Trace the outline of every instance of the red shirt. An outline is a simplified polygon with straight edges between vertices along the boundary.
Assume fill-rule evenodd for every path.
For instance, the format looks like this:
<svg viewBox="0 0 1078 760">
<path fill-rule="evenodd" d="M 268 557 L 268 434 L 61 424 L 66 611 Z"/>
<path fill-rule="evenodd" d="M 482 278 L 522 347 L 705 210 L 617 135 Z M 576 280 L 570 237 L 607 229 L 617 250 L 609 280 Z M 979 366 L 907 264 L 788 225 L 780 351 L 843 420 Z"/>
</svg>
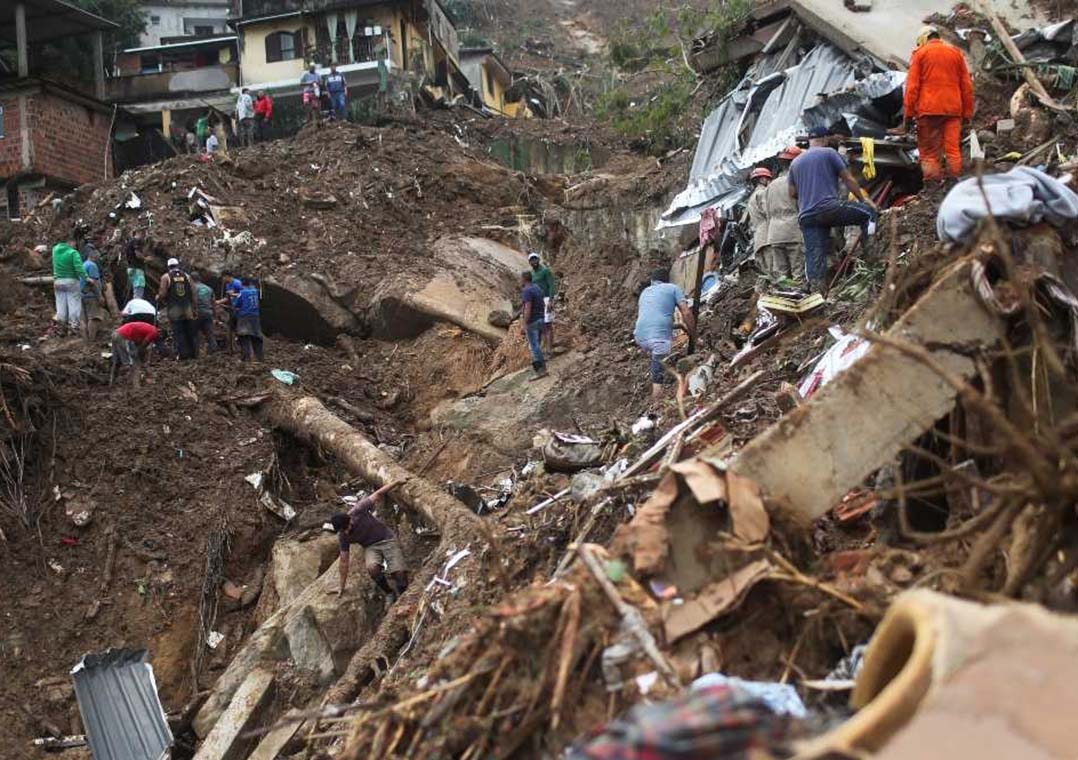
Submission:
<svg viewBox="0 0 1078 760">
<path fill-rule="evenodd" d="M 254 110 L 255 114 L 267 120 L 269 120 L 272 116 L 272 111 L 273 107 L 271 98 L 268 96 L 256 99 L 254 106 Z"/>
<path fill-rule="evenodd" d="M 116 332 L 126 340 L 133 342 L 139 345 L 144 345 L 155 342 L 159 336 L 157 328 L 152 325 L 142 322 L 131 322 L 118 327 Z"/>
</svg>

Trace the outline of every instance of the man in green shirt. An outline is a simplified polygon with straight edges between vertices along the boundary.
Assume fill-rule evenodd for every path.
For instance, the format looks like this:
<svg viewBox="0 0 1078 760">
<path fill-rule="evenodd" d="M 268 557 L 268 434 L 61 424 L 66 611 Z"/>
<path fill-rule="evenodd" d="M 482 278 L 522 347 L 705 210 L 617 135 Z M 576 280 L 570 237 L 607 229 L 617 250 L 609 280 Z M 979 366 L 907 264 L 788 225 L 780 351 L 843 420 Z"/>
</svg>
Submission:
<svg viewBox="0 0 1078 760">
<path fill-rule="evenodd" d="M 65 326 L 77 335 L 80 331 L 80 325 L 82 314 L 82 301 L 81 294 L 82 286 L 86 279 L 86 274 L 81 257 L 76 246 L 76 241 L 72 238 L 65 242 L 58 243 L 53 247 L 52 254 L 53 277 L 56 313 L 50 333 L 55 332 L 62 334 Z"/>
<path fill-rule="evenodd" d="M 553 329 L 554 319 L 553 300 L 557 291 L 557 284 L 553 273 L 549 267 L 542 263 L 540 255 L 533 251 L 528 257 L 532 272 L 532 281 L 542 292 L 544 297 L 543 336 L 547 353 L 553 354 L 554 338 Z"/>
<path fill-rule="evenodd" d="M 208 112 L 200 117 L 196 122 L 195 130 L 200 152 L 204 150 L 209 133 L 209 114 Z"/>
<path fill-rule="evenodd" d="M 202 282 L 199 273 L 191 273 L 191 278 L 195 285 L 194 289 L 197 303 L 197 311 L 195 323 L 196 342 L 199 336 L 205 337 L 207 354 L 215 353 L 217 345 L 214 329 L 216 310 L 215 294 L 210 286 Z"/>
</svg>

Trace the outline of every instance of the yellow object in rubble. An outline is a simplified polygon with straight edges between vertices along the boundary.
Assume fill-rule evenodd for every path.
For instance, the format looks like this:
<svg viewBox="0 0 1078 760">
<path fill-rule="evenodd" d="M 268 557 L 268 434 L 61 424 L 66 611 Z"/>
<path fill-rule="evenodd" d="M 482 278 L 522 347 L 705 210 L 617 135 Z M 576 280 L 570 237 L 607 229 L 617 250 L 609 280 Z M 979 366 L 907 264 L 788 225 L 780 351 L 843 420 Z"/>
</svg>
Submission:
<svg viewBox="0 0 1078 760">
<path fill-rule="evenodd" d="M 862 171 L 862 176 L 867 180 L 875 179 L 877 173 L 874 158 L 874 148 L 875 146 L 874 139 L 870 137 L 861 137 L 860 141 L 862 149 L 862 157 L 864 164 Z"/>
</svg>

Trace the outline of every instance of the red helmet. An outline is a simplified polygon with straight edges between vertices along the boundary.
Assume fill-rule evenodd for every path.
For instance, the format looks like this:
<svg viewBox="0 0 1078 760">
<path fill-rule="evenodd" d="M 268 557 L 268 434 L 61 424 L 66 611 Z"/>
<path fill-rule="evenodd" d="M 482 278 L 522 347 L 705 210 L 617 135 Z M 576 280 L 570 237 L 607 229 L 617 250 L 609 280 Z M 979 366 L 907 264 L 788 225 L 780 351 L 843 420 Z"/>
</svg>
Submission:
<svg viewBox="0 0 1078 760">
<path fill-rule="evenodd" d="M 769 180 L 773 178 L 772 172 L 768 169 L 764 167 L 758 167 L 751 172 L 750 177 L 753 180 L 761 178 L 765 178 Z"/>
<path fill-rule="evenodd" d="M 791 161 L 799 156 L 803 151 L 800 147 L 793 145 L 787 148 L 779 154 L 778 158 L 782 160 L 789 160 Z"/>
</svg>

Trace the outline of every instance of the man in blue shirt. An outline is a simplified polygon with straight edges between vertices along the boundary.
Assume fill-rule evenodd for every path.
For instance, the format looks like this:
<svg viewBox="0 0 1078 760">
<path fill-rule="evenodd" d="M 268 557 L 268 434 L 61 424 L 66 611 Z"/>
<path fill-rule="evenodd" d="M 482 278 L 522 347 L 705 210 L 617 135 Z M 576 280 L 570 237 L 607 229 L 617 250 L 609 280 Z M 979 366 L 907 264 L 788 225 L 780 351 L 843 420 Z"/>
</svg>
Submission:
<svg viewBox="0 0 1078 760">
<path fill-rule="evenodd" d="M 216 301 L 218 306 L 222 306 L 228 312 L 228 327 L 226 339 L 228 352 L 232 353 L 234 349 L 236 329 L 236 323 L 235 300 L 243 288 L 242 282 L 228 270 L 223 270 L 221 274 L 222 288 L 222 298 Z"/>
<path fill-rule="evenodd" d="M 634 338 L 638 346 L 650 355 L 650 376 L 652 384 L 652 396 L 654 401 L 661 399 L 667 376 L 663 361 L 671 354 L 675 316 L 675 312 L 680 312 L 686 329 L 691 336 L 695 334 L 696 327 L 694 318 L 684 293 L 679 287 L 669 282 L 669 268 L 659 268 L 652 273 L 650 285 L 643 290 L 639 298 L 637 319 L 634 331 Z"/>
<path fill-rule="evenodd" d="M 800 225 L 804 239 L 806 252 L 806 268 L 810 287 L 826 296 L 828 287 L 826 278 L 832 228 L 857 225 L 862 227 L 862 242 L 870 233 L 870 225 L 874 225 L 879 211 L 868 194 L 852 176 L 845 161 L 832 145 L 833 137 L 825 126 L 809 129 L 810 147 L 793 161 L 788 176 L 788 190 L 791 197 L 797 199 Z M 839 199 L 839 180 L 856 197 L 861 198 L 864 202 L 853 202 Z"/>
<path fill-rule="evenodd" d="M 81 290 L 82 306 L 85 323 L 85 331 L 84 336 L 89 343 L 94 341 L 103 318 L 101 302 L 103 294 L 103 280 L 99 264 L 100 254 L 92 242 L 86 241 L 83 250 L 85 279 L 81 282 Z"/>
<path fill-rule="evenodd" d="M 346 119 L 347 82 L 345 76 L 338 72 L 336 64 L 332 64 L 329 75 L 326 78 L 326 87 L 331 101 L 333 113 L 335 118 L 342 121 Z"/>
<path fill-rule="evenodd" d="M 530 380 L 537 380 L 547 375 L 546 362 L 540 345 L 544 323 L 544 298 L 542 290 L 533 282 L 532 271 L 524 271 L 521 275 L 523 308 L 521 316 L 523 328 L 532 356 L 533 375 Z"/>
<path fill-rule="evenodd" d="M 241 361 L 263 361 L 264 357 L 263 337 L 260 326 L 260 314 L 259 291 L 252 279 L 244 277 L 242 289 L 236 297 L 234 303 L 236 319 L 236 332 L 241 350 Z"/>
</svg>

